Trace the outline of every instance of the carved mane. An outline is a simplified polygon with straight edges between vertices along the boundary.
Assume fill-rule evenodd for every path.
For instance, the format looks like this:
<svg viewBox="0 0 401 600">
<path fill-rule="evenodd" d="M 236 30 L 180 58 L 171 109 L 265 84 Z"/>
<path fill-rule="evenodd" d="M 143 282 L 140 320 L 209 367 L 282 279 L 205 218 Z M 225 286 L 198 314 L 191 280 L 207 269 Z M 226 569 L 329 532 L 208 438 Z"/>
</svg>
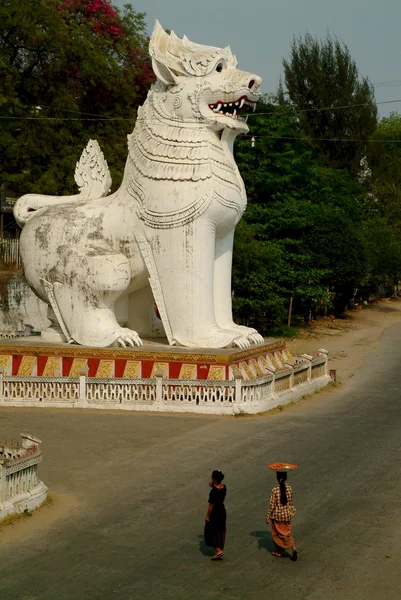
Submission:
<svg viewBox="0 0 401 600">
<path fill-rule="evenodd" d="M 215 47 L 201 45 L 192 42 L 184 35 L 181 40 L 173 31 L 169 34 L 165 32 L 160 23 L 156 20 L 154 29 L 149 46 L 149 52 L 153 60 L 157 60 L 167 66 L 174 72 L 179 75 L 202 76 L 206 75 L 212 71 L 219 60 L 224 59 L 229 66 L 236 67 L 238 63 L 229 46 L 223 49 Z"/>
</svg>

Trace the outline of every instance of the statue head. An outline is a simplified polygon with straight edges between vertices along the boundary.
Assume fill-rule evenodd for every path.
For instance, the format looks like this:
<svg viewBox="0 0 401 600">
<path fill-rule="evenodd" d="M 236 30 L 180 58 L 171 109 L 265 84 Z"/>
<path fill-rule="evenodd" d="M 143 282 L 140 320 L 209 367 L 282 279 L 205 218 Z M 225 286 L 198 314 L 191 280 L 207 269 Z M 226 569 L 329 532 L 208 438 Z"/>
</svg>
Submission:
<svg viewBox="0 0 401 600">
<path fill-rule="evenodd" d="M 176 120 L 187 123 L 204 123 L 210 128 L 217 131 L 228 128 L 238 133 L 244 133 L 248 131 L 246 123 L 238 118 L 246 106 L 254 107 L 260 95 L 259 91 L 261 80 L 259 76 L 238 69 L 236 59 L 229 46 L 224 49 L 192 43 L 185 35 L 181 40 L 173 31 L 169 34 L 165 32 L 158 21 L 156 21 L 149 47 L 153 69 L 159 81 L 154 85 L 164 88 L 164 110 Z"/>
</svg>

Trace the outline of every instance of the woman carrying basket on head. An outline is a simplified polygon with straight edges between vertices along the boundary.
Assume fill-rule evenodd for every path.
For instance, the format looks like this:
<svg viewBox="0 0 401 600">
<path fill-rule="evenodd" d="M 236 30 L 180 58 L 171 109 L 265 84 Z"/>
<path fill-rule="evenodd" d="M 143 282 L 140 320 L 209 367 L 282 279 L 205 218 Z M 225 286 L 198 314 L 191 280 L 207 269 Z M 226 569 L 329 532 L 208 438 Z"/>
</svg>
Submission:
<svg viewBox="0 0 401 600">
<path fill-rule="evenodd" d="M 290 485 L 286 484 L 287 475 L 287 471 L 276 471 L 278 483 L 273 488 L 271 493 L 269 509 L 266 516 L 266 523 L 271 524 L 273 541 L 275 545 L 275 550 L 272 555 L 278 557 L 283 557 L 282 549 L 292 548 L 292 553 L 291 560 L 297 561 L 297 550 L 291 532 L 291 520 L 295 514 L 296 510 L 292 502 L 292 489 Z M 295 465 L 288 468 L 296 468 Z"/>
</svg>

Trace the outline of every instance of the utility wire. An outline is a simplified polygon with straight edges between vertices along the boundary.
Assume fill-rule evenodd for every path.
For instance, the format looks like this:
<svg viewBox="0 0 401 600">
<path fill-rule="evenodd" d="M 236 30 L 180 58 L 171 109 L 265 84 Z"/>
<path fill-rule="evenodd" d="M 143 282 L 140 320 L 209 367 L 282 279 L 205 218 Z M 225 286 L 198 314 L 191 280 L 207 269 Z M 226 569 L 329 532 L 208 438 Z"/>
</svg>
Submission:
<svg viewBox="0 0 401 600">
<path fill-rule="evenodd" d="M 43 108 L 46 108 L 50 110 L 66 112 L 71 113 L 80 114 L 95 117 L 99 117 L 112 120 L 112 117 L 105 117 L 104 115 L 100 115 L 95 113 L 91 113 L 75 110 L 61 108 L 57 108 L 50 106 L 41 104 L 41 106 L 39 110 Z"/>
<path fill-rule="evenodd" d="M 368 143 L 395 143 L 393 144 L 401 143 L 401 138 L 400 140 L 390 139 L 375 139 L 335 138 L 316 138 L 312 137 L 280 136 L 274 136 L 254 135 L 251 133 L 243 135 L 248 139 L 254 140 L 261 139 L 283 140 L 312 141 L 325 141 L 332 142 L 353 143 L 357 143 L 361 142 Z"/>
<path fill-rule="evenodd" d="M 30 117 L 20 116 L 22 117 L 14 116 L 0 116 L 0 119 L 5 120 L 20 120 L 43 121 L 55 121 L 53 120 L 60 121 L 133 121 L 133 118 L 122 118 L 118 117 L 112 118 L 105 117 L 91 118 L 85 118 L 73 117 L 69 118 L 51 117 Z"/>
<path fill-rule="evenodd" d="M 401 99 L 397 99 L 393 100 L 385 101 L 354 104 L 344 105 L 329 107 L 328 106 L 319 108 L 319 107 L 312 108 L 308 109 L 295 110 L 296 113 L 329 111 L 342 110 L 357 107 L 395 103 L 401 102 Z M 271 111 L 273 112 L 255 113 L 248 113 L 248 117 L 257 116 L 277 114 L 277 111 Z M 290 106 L 288 110 L 291 110 Z"/>
<path fill-rule="evenodd" d="M 119 117 L 107 117 L 93 113 L 88 113 L 80 111 L 59 108 L 47 107 L 52 110 L 72 113 L 93 116 L 90 119 L 77 117 L 75 118 L 48 117 L 0 116 L 0 119 L 7 120 L 47 120 L 70 121 L 133 121 L 133 117 L 129 118 Z M 401 102 L 401 99 L 394 99 L 394 100 L 345 105 L 326 107 L 296 110 L 296 113 L 344 110 L 351 108 L 366 106 L 388 104 Z M 247 117 L 262 116 L 277 114 L 277 111 L 273 111 L 269 112 L 263 112 L 247 113 Z"/>
</svg>

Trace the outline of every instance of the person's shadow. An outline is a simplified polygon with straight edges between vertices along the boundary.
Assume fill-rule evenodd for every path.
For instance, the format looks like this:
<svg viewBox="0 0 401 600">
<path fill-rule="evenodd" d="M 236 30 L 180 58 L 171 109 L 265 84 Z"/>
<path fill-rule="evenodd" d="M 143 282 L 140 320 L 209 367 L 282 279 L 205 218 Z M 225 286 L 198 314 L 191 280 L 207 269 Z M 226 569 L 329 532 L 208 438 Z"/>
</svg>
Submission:
<svg viewBox="0 0 401 600">
<path fill-rule="evenodd" d="M 202 534 L 203 535 L 198 535 L 199 541 L 199 549 L 201 553 L 205 556 L 211 556 L 214 552 L 213 553 L 213 548 L 208 547 L 205 543 L 204 539 L 204 535 Z"/>
<path fill-rule="evenodd" d="M 254 531 L 249 534 L 254 537 L 258 538 L 258 550 L 266 550 L 271 553 L 271 552 L 275 551 L 275 546 L 272 539 L 270 531 L 262 530 L 260 531 Z"/>
</svg>

